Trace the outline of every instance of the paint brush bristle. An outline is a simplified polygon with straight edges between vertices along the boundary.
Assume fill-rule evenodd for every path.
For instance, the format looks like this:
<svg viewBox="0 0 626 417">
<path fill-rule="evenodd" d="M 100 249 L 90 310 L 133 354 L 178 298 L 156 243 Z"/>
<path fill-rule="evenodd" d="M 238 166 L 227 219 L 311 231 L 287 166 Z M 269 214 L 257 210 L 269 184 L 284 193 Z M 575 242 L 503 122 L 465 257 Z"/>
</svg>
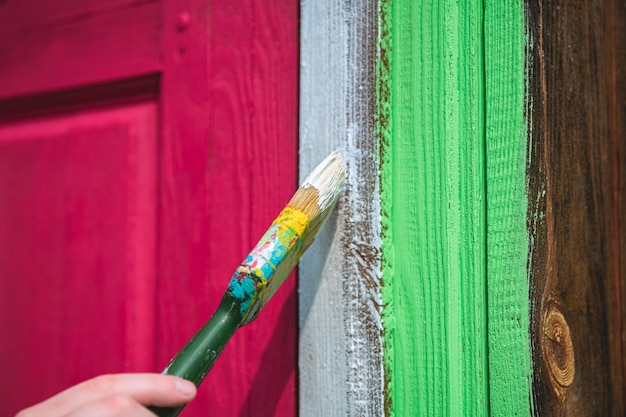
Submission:
<svg viewBox="0 0 626 417">
<path fill-rule="evenodd" d="M 305 235 L 301 238 L 305 239 L 303 251 L 311 244 L 321 226 L 334 206 L 343 187 L 346 177 L 346 171 L 344 162 L 340 154 L 335 151 L 322 161 L 304 181 L 287 205 L 301 211 L 306 214 L 309 219 L 309 223 Z"/>
</svg>

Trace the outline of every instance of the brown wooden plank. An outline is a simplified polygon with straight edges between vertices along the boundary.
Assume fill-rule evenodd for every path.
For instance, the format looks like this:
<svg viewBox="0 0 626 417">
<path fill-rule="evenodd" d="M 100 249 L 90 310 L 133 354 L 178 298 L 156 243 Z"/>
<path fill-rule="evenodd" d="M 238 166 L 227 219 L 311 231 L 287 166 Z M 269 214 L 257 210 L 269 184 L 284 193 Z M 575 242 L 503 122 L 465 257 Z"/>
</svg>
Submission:
<svg viewBox="0 0 626 417">
<path fill-rule="evenodd" d="M 534 402 L 536 415 L 622 416 L 624 412 L 623 308 L 620 303 L 624 288 L 623 228 L 622 224 L 624 183 L 622 171 L 626 160 L 621 142 L 623 135 L 625 87 L 618 70 L 624 63 L 624 42 L 616 29 L 625 25 L 623 7 L 612 1 L 567 1 L 563 0 L 528 4 L 530 27 L 534 44 L 530 50 L 532 107 L 532 137 L 529 167 L 530 195 L 529 225 L 532 233 L 531 278 L 533 358 L 535 363 Z"/>
<path fill-rule="evenodd" d="M 149 2 L 133 2 L 109 8 L 96 8 L 72 18 L 62 17 L 41 22 L 36 20 L 12 29 L 1 28 L 0 33 L 0 99 L 50 91 L 137 76 L 158 71 L 161 65 L 160 44 L 161 12 L 159 3 Z M 0 7 L 0 20 L 10 20 L 21 21 L 27 18 L 12 15 L 12 9 Z"/>
<path fill-rule="evenodd" d="M 626 88 L 626 34 L 623 27 L 626 22 L 626 2 L 618 0 L 609 0 L 605 9 L 606 27 L 605 25 L 606 77 L 607 90 L 609 94 L 609 130 L 611 143 L 613 148 L 611 161 L 614 177 L 612 184 L 613 190 L 613 217 L 616 221 L 612 228 L 612 240 L 611 244 L 614 249 L 611 266 L 612 270 L 611 279 L 607 289 L 608 310 L 610 323 L 609 332 L 610 353 L 613 365 L 611 377 L 614 393 L 613 416 L 626 416 L 626 245 Z"/>
</svg>

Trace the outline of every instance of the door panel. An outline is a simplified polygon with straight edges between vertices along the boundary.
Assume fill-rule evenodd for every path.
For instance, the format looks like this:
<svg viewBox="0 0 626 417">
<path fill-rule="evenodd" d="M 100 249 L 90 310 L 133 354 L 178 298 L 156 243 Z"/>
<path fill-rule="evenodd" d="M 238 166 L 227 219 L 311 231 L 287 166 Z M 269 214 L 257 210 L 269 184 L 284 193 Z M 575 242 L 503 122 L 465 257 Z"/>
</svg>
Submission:
<svg viewBox="0 0 626 417">
<path fill-rule="evenodd" d="M 0 408 L 0 415 L 11 415 L 23 407 L 91 375 L 107 372 L 153 370 L 153 293 L 155 277 L 157 148 L 155 139 L 156 107 L 154 103 L 144 103 L 38 120 L 26 120 L 0 128 L 0 327 L 0 357 L 4 358 L 3 371 L 12 378 L 1 378 L 0 387 L 4 400 Z"/>
<path fill-rule="evenodd" d="M 290 0 L 271 2 L 189 0 L 103 1 L 49 0 L 45 2 L 0 0 L 0 215 L 0 322 L 2 359 L 16 358 L 4 368 L 4 386 L 13 398 L 0 406 L 0 415 L 38 401 L 67 386 L 100 373 L 142 370 L 161 371 L 170 359 L 210 316 L 222 295 L 230 275 L 295 191 L 297 160 L 298 1 Z M 297 326 L 295 282 L 290 278 L 256 321 L 237 332 L 185 413 L 190 416 L 292 416 L 296 413 L 295 384 Z"/>
</svg>

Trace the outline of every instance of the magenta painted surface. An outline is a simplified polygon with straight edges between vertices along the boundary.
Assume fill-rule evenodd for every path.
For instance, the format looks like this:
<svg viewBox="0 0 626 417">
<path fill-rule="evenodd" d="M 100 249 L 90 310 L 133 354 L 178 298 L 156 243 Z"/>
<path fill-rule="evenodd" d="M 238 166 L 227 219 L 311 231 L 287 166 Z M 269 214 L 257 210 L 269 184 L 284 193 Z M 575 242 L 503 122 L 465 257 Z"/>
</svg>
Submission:
<svg viewBox="0 0 626 417">
<path fill-rule="evenodd" d="M 24 59 L 3 62 L 0 79 L 0 151 L 0 356 L 3 360 L 1 415 L 8 415 L 71 384 L 100 373 L 145 370 L 159 371 L 209 316 L 227 287 L 229 278 L 296 189 L 297 139 L 298 2 L 291 0 L 273 2 L 215 1 L 202 0 L 147 2 L 131 7 L 135 2 L 95 3 L 58 0 L 61 15 L 28 13 L 28 3 L 39 4 L 33 0 L 24 0 L 21 5 L 0 9 L 0 22 L 32 17 L 27 26 L 37 25 L 37 33 L 21 33 L 19 23 L 7 28 L 0 46 L 11 56 L 24 55 Z M 184 416 L 294 416 L 296 412 L 295 382 L 297 333 L 295 279 L 289 278 L 256 321 L 241 329 L 233 338 Z M 7 118 L 2 106 L 14 106 L 13 95 L 28 91 L 37 110 L 63 109 L 50 117 L 31 114 L 21 101 L 20 120 Z M 109 94 L 101 83 L 154 77 L 158 72 L 160 84 L 132 83 Z M 52 102 L 48 91 L 82 87 L 83 91 Z M 108 21 L 116 25 L 113 40 L 102 39 Z M 183 11 L 190 17 L 184 28 L 175 23 Z M 114 39 L 125 39 L 124 50 Z"/>
<path fill-rule="evenodd" d="M 0 322 L 2 369 L 0 415 L 12 415 L 19 407 L 37 400 L 93 374 L 123 370 L 151 370 L 154 349 L 149 312 L 153 310 L 156 204 L 156 144 L 155 137 L 156 105 L 147 103 L 138 105 L 1 126 L 0 132 Z"/>
<path fill-rule="evenodd" d="M 163 119 L 161 182 L 157 340 L 157 361 L 164 365 L 199 328 L 217 306 L 235 269 L 253 247 L 296 190 L 297 146 L 298 2 L 293 0 L 264 2 L 195 0 L 188 2 L 189 24 L 183 31 L 175 28 L 165 34 L 165 57 L 162 89 Z M 297 325 L 295 281 L 289 278 L 256 321 L 240 329 L 231 340 L 201 387 L 199 398 L 184 411 L 190 416 L 292 416 L 296 414 L 296 393 L 295 388 Z M 165 15 L 178 17 L 181 10 L 180 1 L 166 1 Z"/>
</svg>

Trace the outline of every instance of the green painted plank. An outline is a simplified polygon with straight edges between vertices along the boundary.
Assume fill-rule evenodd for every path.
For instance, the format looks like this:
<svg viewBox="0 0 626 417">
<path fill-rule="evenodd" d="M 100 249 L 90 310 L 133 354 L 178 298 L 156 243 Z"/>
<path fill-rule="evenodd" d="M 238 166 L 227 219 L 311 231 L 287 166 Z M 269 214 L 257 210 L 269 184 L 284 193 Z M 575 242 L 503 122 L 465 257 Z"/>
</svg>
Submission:
<svg viewBox="0 0 626 417">
<path fill-rule="evenodd" d="M 385 361 L 387 380 L 387 403 L 390 416 L 484 416 L 488 414 L 486 296 L 486 261 L 484 111 L 482 5 L 475 2 L 440 1 L 419 3 L 408 0 L 394 0 L 381 6 L 378 81 L 378 124 L 383 146 L 381 179 L 383 226 L 383 323 L 385 330 Z"/>
<path fill-rule="evenodd" d="M 524 6 L 521 0 L 487 0 L 485 4 L 485 51 L 487 183 L 488 276 L 489 358 L 489 368 L 491 415 L 496 416 L 526 416 L 532 413 L 531 378 L 532 369 L 529 336 L 529 283 L 527 271 L 529 244 L 526 221 L 528 207 L 525 176 L 528 127 L 525 117 L 526 89 L 525 49 L 528 41 L 525 32 Z"/>
</svg>

